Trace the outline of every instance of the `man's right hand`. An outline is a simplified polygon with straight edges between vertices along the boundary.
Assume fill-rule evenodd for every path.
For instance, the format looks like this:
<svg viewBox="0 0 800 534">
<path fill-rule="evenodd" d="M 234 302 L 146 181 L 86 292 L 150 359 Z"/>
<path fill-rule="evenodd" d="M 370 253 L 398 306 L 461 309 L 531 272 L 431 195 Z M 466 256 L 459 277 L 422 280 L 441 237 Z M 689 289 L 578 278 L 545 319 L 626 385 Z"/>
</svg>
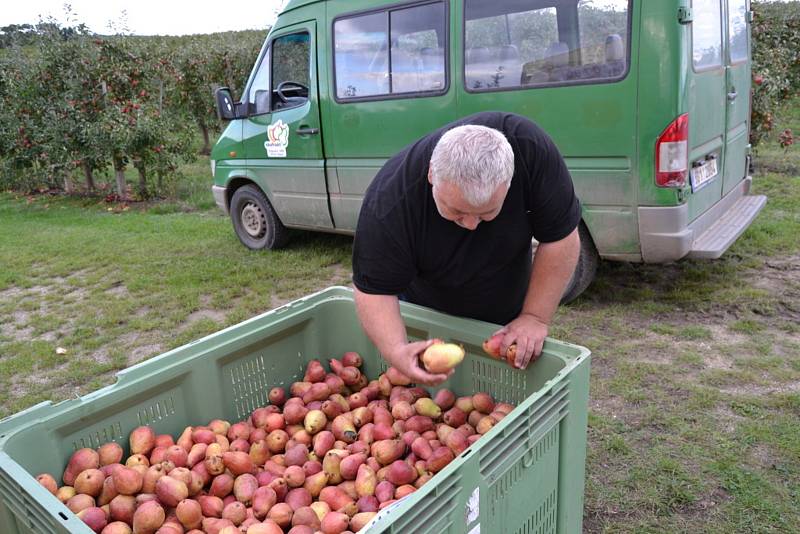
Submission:
<svg viewBox="0 0 800 534">
<path fill-rule="evenodd" d="M 430 374 L 421 366 L 419 357 L 423 351 L 435 342 L 432 340 L 395 345 L 388 352 L 383 354 L 383 357 L 394 367 L 409 378 L 415 383 L 433 386 L 437 385 L 447 380 L 454 371 L 452 368 L 447 374 Z"/>
</svg>

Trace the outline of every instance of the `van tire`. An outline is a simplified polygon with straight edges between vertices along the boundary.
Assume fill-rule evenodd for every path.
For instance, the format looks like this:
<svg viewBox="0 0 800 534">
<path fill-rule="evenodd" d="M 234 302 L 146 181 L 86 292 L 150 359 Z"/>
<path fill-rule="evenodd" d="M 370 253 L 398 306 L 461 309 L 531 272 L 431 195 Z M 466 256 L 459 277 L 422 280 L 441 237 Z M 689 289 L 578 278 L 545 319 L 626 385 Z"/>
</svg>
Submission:
<svg viewBox="0 0 800 534">
<path fill-rule="evenodd" d="M 580 240 L 580 254 L 572 277 L 561 299 L 561 304 L 565 304 L 574 300 L 584 292 L 594 280 L 599 262 L 599 255 L 587 228 L 583 222 L 580 222 L 578 229 Z"/>
<path fill-rule="evenodd" d="M 230 206 L 230 214 L 235 232 L 242 243 L 250 250 L 277 249 L 286 245 L 289 238 L 289 232 L 280 220 L 263 191 L 257 186 L 253 184 L 248 184 L 237 189 L 233 195 Z"/>
</svg>

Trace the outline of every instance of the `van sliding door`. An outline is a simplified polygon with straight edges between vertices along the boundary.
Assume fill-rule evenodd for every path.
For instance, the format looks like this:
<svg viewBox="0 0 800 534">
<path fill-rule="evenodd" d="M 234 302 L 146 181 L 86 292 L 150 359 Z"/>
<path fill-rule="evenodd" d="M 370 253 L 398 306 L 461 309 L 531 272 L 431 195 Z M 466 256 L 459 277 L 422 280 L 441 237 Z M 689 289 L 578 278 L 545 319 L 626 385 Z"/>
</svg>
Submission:
<svg viewBox="0 0 800 534">
<path fill-rule="evenodd" d="M 635 208 L 638 202 L 636 141 L 638 92 L 637 83 L 637 53 L 639 37 L 637 18 L 641 3 L 624 0 L 589 2 L 574 0 L 463 0 L 461 18 L 464 30 L 456 42 L 459 67 L 454 81 L 459 92 L 458 116 L 489 110 L 507 111 L 527 116 L 551 136 L 565 159 L 584 210 L 584 219 L 597 246 L 605 257 L 625 258 L 638 256 L 638 233 Z"/>
<path fill-rule="evenodd" d="M 330 97 L 323 101 L 322 114 L 327 132 L 325 148 L 329 166 L 335 169 L 337 180 L 331 187 L 330 200 L 335 228 L 354 231 L 365 191 L 385 161 L 410 143 L 455 119 L 456 106 L 449 80 L 451 20 L 448 7 L 454 4 L 439 0 L 375 7 L 375 1 L 359 0 L 351 2 L 327 2 L 327 11 L 332 40 L 329 76 Z"/>
</svg>

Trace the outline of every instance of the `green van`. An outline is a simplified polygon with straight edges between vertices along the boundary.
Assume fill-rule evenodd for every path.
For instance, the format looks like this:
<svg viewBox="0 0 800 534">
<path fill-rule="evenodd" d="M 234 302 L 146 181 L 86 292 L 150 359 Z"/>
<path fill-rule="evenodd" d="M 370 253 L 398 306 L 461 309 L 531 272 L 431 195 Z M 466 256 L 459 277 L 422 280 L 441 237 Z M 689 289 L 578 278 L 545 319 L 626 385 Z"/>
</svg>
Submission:
<svg viewBox="0 0 800 534">
<path fill-rule="evenodd" d="M 287 242 L 287 228 L 353 234 L 365 189 L 385 161 L 407 144 L 449 122 L 479 111 L 504 110 L 529 117 L 551 135 L 565 158 L 583 206 L 581 259 L 565 299 L 573 298 L 590 284 L 599 259 L 659 263 L 685 258 L 718 258 L 749 225 L 767 201 L 764 196 L 749 195 L 750 59 L 750 0 L 391 0 L 289 0 L 268 36 L 239 102 L 224 87 L 215 93 L 220 117 L 230 121 L 212 152 L 213 191 L 217 204 L 231 216 L 236 235 L 251 249 L 278 248 Z"/>
</svg>

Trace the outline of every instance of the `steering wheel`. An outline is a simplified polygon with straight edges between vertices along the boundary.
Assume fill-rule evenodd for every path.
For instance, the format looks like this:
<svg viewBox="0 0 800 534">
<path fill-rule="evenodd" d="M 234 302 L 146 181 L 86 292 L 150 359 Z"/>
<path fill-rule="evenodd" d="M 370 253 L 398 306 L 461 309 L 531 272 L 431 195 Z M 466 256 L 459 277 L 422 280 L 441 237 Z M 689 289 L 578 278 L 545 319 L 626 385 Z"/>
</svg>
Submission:
<svg viewBox="0 0 800 534">
<path fill-rule="evenodd" d="M 303 89 L 306 91 L 306 95 L 308 94 L 309 88 L 305 85 L 301 83 L 287 80 L 282 82 L 276 87 L 275 91 L 279 98 L 283 103 L 288 103 L 289 96 L 284 95 L 283 90 L 290 86 L 297 89 Z"/>
</svg>

